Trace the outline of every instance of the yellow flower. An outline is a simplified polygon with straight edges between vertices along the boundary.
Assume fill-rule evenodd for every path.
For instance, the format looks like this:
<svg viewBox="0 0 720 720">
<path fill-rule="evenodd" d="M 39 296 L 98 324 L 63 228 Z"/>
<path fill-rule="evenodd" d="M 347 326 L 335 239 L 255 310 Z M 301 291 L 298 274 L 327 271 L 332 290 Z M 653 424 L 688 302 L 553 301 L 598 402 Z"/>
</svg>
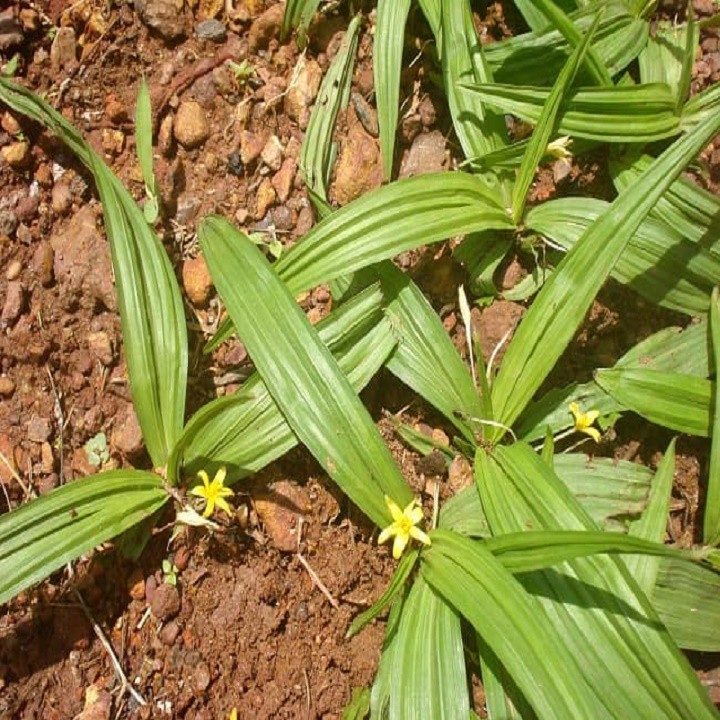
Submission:
<svg viewBox="0 0 720 720">
<path fill-rule="evenodd" d="M 233 708 L 230 713 L 229 718 L 229 720 L 237 720 L 237 709 L 235 708 Z"/>
<path fill-rule="evenodd" d="M 206 471 L 197 472 L 203 483 L 202 486 L 196 486 L 191 489 L 190 493 L 202 498 L 206 501 L 206 505 L 203 516 L 207 518 L 212 514 L 216 505 L 230 515 L 232 514 L 232 509 L 225 498 L 235 495 L 232 490 L 224 486 L 224 482 L 226 475 L 226 468 L 220 468 L 211 483 Z"/>
<path fill-rule="evenodd" d="M 385 500 L 394 522 L 382 531 L 378 539 L 378 544 L 382 544 L 394 536 L 393 551 L 393 558 L 399 559 L 408 543 L 411 537 L 429 546 L 431 541 L 427 534 L 415 525 L 423 520 L 424 514 L 419 502 L 415 499 L 403 510 L 391 499 L 386 495 Z"/>
<path fill-rule="evenodd" d="M 595 410 L 591 410 L 586 413 L 581 411 L 577 403 L 571 402 L 569 406 L 574 418 L 574 430 L 589 435 L 596 443 L 600 443 L 601 435 L 599 430 L 593 426 L 599 415 L 599 411 Z"/>
<path fill-rule="evenodd" d="M 563 136 L 549 143 L 546 149 L 546 154 L 550 155 L 558 159 L 568 159 L 572 158 L 572 153 L 569 149 L 572 143 L 572 139 L 568 136 Z"/>
</svg>

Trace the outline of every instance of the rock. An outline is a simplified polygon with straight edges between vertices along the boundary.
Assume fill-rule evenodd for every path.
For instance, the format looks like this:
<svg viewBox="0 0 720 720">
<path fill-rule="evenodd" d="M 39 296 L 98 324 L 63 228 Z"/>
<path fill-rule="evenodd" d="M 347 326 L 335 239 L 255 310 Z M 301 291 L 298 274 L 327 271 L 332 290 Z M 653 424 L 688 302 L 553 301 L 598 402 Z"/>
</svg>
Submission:
<svg viewBox="0 0 720 720">
<path fill-rule="evenodd" d="M 55 463 L 53 455 L 52 448 L 48 442 L 43 442 L 41 446 L 41 469 L 44 474 L 48 474 L 53 472 Z"/>
<path fill-rule="evenodd" d="M 88 346 L 91 354 L 105 366 L 113 365 L 114 355 L 111 342 L 107 333 L 100 331 L 89 333 L 87 337 Z"/>
<path fill-rule="evenodd" d="M 320 65 L 314 60 L 307 60 L 303 55 L 298 62 L 300 67 L 295 70 L 295 79 L 288 88 L 284 100 L 284 107 L 287 115 L 297 123 L 302 130 L 306 129 L 310 118 L 311 106 L 318 93 L 323 74 Z"/>
<path fill-rule="evenodd" d="M 198 39 L 216 42 L 221 42 L 225 40 L 227 36 L 226 26 L 218 20 L 214 19 L 207 19 L 197 23 L 195 30 Z"/>
<path fill-rule="evenodd" d="M 203 20 L 214 18 L 218 15 L 225 6 L 224 0 L 200 0 L 198 12 L 198 19 Z"/>
<path fill-rule="evenodd" d="M 11 396 L 14 392 L 16 386 L 14 381 L 10 378 L 6 376 L 0 376 L 0 396 L 5 397 Z"/>
<path fill-rule="evenodd" d="M 201 255 L 184 261 L 182 269 L 182 278 L 185 291 L 192 304 L 197 307 L 204 307 L 208 303 L 213 286 L 213 281 L 204 259 Z"/>
<path fill-rule="evenodd" d="M 281 167 L 283 159 L 283 147 L 276 135 L 272 135 L 265 144 L 261 153 L 261 157 L 264 163 L 273 171 L 278 171 Z"/>
<path fill-rule="evenodd" d="M 185 28 L 182 15 L 179 14 L 176 3 L 171 0 L 135 0 L 135 7 L 143 23 L 167 41 L 177 40 L 185 35 Z"/>
<path fill-rule="evenodd" d="M 78 447 L 73 453 L 71 465 L 74 472 L 81 476 L 93 475 L 99 469 L 91 464 L 87 453 L 84 447 Z"/>
<path fill-rule="evenodd" d="M 265 146 L 266 140 L 266 136 L 262 134 L 258 134 L 245 130 L 240 133 L 240 158 L 244 166 L 248 165 L 255 161 L 261 154 Z"/>
<path fill-rule="evenodd" d="M 279 170 L 272 178 L 272 184 L 276 192 L 280 202 L 286 202 L 290 196 L 297 168 L 297 162 L 292 158 L 286 158 L 283 162 Z"/>
<path fill-rule="evenodd" d="M 476 307 L 471 312 L 473 325 L 483 352 L 485 363 L 489 360 L 490 355 L 509 330 L 513 330 L 520 320 L 525 311 L 523 307 L 515 303 L 502 300 L 497 300 L 480 312 Z M 509 337 L 498 351 L 494 361 L 494 367 L 498 367 L 509 344 Z"/>
<path fill-rule="evenodd" d="M 50 55 L 51 66 L 54 73 L 58 73 L 62 71 L 71 72 L 77 65 L 77 61 L 76 50 L 77 46 L 75 32 L 72 27 L 58 27 L 51 46 Z"/>
<path fill-rule="evenodd" d="M 21 129 L 20 125 L 15 117 L 10 112 L 6 111 L 0 120 L 0 127 L 7 133 L 12 136 L 16 136 L 20 133 Z"/>
<path fill-rule="evenodd" d="M 312 210 L 308 207 L 303 207 L 299 213 L 297 222 L 295 227 L 295 231 L 298 236 L 301 237 L 307 233 L 312 228 L 314 221 Z"/>
<path fill-rule="evenodd" d="M 129 576 L 126 584 L 130 597 L 134 600 L 141 601 L 145 599 L 145 583 L 143 574 L 141 568 L 136 568 Z"/>
<path fill-rule="evenodd" d="M 68 184 L 61 180 L 52 187 L 51 205 L 54 212 L 60 215 L 65 215 L 72 208 L 72 194 Z"/>
<path fill-rule="evenodd" d="M 202 203 L 201 199 L 195 196 L 185 195 L 177 201 L 178 202 L 175 217 L 176 222 L 181 226 L 187 226 L 193 222 Z"/>
<path fill-rule="evenodd" d="M 152 598 L 150 602 L 152 615 L 163 621 L 169 620 L 178 614 L 180 610 L 180 598 L 179 593 L 176 587 L 166 583 L 159 585 L 152 595 Z"/>
<path fill-rule="evenodd" d="M 59 486 L 59 477 L 57 473 L 50 473 L 50 474 L 40 477 L 37 482 L 38 491 L 40 495 L 44 495 L 50 492 Z"/>
<path fill-rule="evenodd" d="M 119 156 L 123 151 L 125 143 L 125 136 L 122 130 L 111 128 L 103 128 L 102 133 L 102 147 L 106 154 L 113 156 Z"/>
<path fill-rule="evenodd" d="M 464 488 L 472 484 L 474 480 L 472 467 L 467 459 L 462 455 L 458 454 L 451 462 L 448 473 L 448 484 L 454 495 Z"/>
<path fill-rule="evenodd" d="M 49 419 L 41 418 L 37 416 L 33 416 L 27 425 L 27 434 L 28 440 L 38 443 L 46 442 L 50 437 L 52 433 L 52 426 Z"/>
<path fill-rule="evenodd" d="M 128 457 L 132 457 L 138 455 L 144 447 L 142 432 L 132 404 L 128 403 L 125 407 L 125 411 L 118 414 L 113 430 L 111 438 L 111 443 L 121 452 Z"/>
<path fill-rule="evenodd" d="M 374 77 L 372 69 L 368 68 L 360 72 L 357 79 L 357 87 L 362 96 L 368 96 L 374 89 Z"/>
<path fill-rule="evenodd" d="M 8 282 L 5 301 L 0 319 L 0 326 L 7 327 L 15 323 L 25 309 L 26 303 L 25 291 L 19 280 Z"/>
<path fill-rule="evenodd" d="M 158 134 L 158 147 L 164 156 L 168 157 L 172 154 L 173 146 L 173 127 L 174 119 L 172 115 L 166 115 L 161 122 Z"/>
<path fill-rule="evenodd" d="M 210 130 L 208 122 L 206 118 L 205 112 L 197 102 L 193 101 L 184 101 L 180 104 L 175 118 L 173 127 L 174 135 L 178 142 L 186 148 L 194 148 L 204 143 L 209 136 Z"/>
<path fill-rule="evenodd" d="M 422 123 L 420 117 L 417 115 L 413 115 L 403 118 L 400 124 L 400 136 L 403 142 L 408 144 L 412 143 L 422 130 Z"/>
<path fill-rule="evenodd" d="M 194 669 L 192 683 L 196 693 L 201 694 L 209 687 L 211 679 L 210 669 L 207 663 L 200 661 Z"/>
<path fill-rule="evenodd" d="M 110 720 L 113 701 L 112 695 L 99 684 L 93 684 L 86 689 L 85 698 L 85 703 L 83 711 L 74 717 L 74 720 Z"/>
<path fill-rule="evenodd" d="M 30 33 L 38 31 L 40 28 L 40 18 L 38 12 L 30 8 L 25 8 L 20 10 L 19 17 L 23 30 Z"/>
<path fill-rule="evenodd" d="M 16 230 L 19 222 L 16 214 L 12 210 L 0 210 L 0 236 L 11 236 Z"/>
<path fill-rule="evenodd" d="M 21 273 L 22 269 L 22 264 L 17 260 L 15 260 L 10 263 L 6 272 L 6 278 L 10 281 L 17 280 Z"/>
<path fill-rule="evenodd" d="M 58 282 L 68 285 L 68 289 L 76 290 L 100 303 L 110 310 L 115 308 L 116 302 L 112 267 L 108 245 L 96 227 L 96 214 L 92 206 L 85 205 L 64 225 L 60 232 L 51 237 L 50 243 L 54 253 L 54 276 Z"/>
<path fill-rule="evenodd" d="M 276 200 L 276 192 L 269 178 L 264 178 L 259 187 L 257 193 L 255 219 L 261 219 L 265 216 L 269 207 L 273 205 Z"/>
<path fill-rule="evenodd" d="M 165 624 L 159 634 L 160 640 L 165 646 L 173 646 L 180 634 L 180 625 L 174 620 L 172 620 Z"/>
<path fill-rule="evenodd" d="M 336 168 L 336 174 L 334 186 L 334 196 L 339 204 L 344 205 L 366 193 L 370 190 L 381 185 L 383 176 L 379 149 L 374 139 L 365 132 L 359 125 L 355 125 L 350 130 L 342 145 Z"/>
<path fill-rule="evenodd" d="M 444 474 L 446 470 L 445 459 L 444 455 L 438 449 L 433 449 L 428 455 L 420 457 L 417 463 L 417 467 L 418 471 L 426 475 L 438 476 Z"/>
<path fill-rule="evenodd" d="M 7 51 L 19 45 L 23 42 L 23 34 L 21 25 L 18 21 L 16 8 L 11 6 L 0 12 L 0 51 Z"/>
<path fill-rule="evenodd" d="M 22 223 L 30 223 L 37 215 L 40 202 L 40 195 L 38 194 L 29 195 L 21 199 L 16 208 L 16 213 L 18 220 Z"/>
<path fill-rule="evenodd" d="M 353 93 L 351 97 L 354 109 L 359 121 L 367 132 L 374 137 L 378 137 L 379 133 L 379 128 L 376 110 L 358 93 Z"/>
<path fill-rule="evenodd" d="M 145 585 L 145 595 L 146 601 L 151 604 L 158 587 L 158 582 L 154 576 L 155 575 L 151 575 L 146 578 Z"/>
<path fill-rule="evenodd" d="M 265 49 L 272 38 L 279 36 L 284 14 L 284 4 L 280 3 L 272 6 L 253 21 L 248 34 L 249 50 L 254 52 L 260 49 Z"/>
<path fill-rule="evenodd" d="M 418 135 L 405 155 L 402 162 L 399 177 L 407 177 L 435 172 L 441 172 L 446 167 L 446 143 L 443 134 L 437 130 L 429 133 Z"/>
<path fill-rule="evenodd" d="M 129 116 L 125 105 L 116 95 L 111 93 L 105 99 L 105 115 L 113 124 L 121 124 L 129 121 Z"/>
<path fill-rule="evenodd" d="M 269 486 L 262 494 L 255 498 L 256 511 L 273 543 L 282 552 L 296 552 L 298 543 L 297 530 L 298 518 L 309 510 L 309 506 L 306 491 L 287 481 L 279 481 Z"/>
<path fill-rule="evenodd" d="M 34 272 L 44 287 L 49 287 L 54 281 L 54 254 L 52 246 L 46 241 L 41 241 L 37 246 L 33 254 L 32 263 L 32 267 Z"/>
<path fill-rule="evenodd" d="M 418 112 L 422 125 L 426 128 L 428 128 L 435 124 L 437 115 L 435 108 L 430 96 L 426 95 L 420 103 L 418 108 Z"/>
<path fill-rule="evenodd" d="M 52 170 L 48 164 L 42 164 L 35 170 L 35 178 L 40 186 L 44 188 L 50 188 L 53 183 Z"/>
<path fill-rule="evenodd" d="M 24 141 L 12 143 L 2 148 L 0 151 L 4 160 L 9 166 L 15 170 L 20 170 L 24 169 L 29 165 L 30 159 L 30 146 L 28 142 Z"/>
<path fill-rule="evenodd" d="M 273 224 L 277 230 L 286 231 L 292 230 L 294 224 L 292 211 L 285 205 L 282 205 L 274 209 L 272 213 Z"/>
</svg>

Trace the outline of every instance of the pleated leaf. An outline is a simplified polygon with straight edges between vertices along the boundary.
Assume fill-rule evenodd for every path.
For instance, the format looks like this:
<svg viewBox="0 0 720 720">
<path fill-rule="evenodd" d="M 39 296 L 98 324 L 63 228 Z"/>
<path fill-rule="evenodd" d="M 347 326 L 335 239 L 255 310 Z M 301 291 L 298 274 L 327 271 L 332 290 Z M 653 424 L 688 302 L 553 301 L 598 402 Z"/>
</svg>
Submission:
<svg viewBox="0 0 720 720">
<path fill-rule="evenodd" d="M 593 718 L 591 693 L 576 664 L 567 651 L 564 639 L 535 608 L 535 602 L 512 575 L 484 547 L 482 543 L 468 539 L 446 530 L 437 530 L 432 533 L 432 546 L 422 553 L 421 576 L 466 619 L 504 666 L 540 718 Z"/>
<path fill-rule="evenodd" d="M 152 124 L 151 103 L 149 91 L 145 78 L 143 76 L 138 90 L 136 106 L 135 125 L 136 152 L 146 189 L 147 198 L 142 211 L 147 221 L 152 224 L 157 218 L 159 211 L 159 192 L 153 169 L 152 140 Z"/>
<path fill-rule="evenodd" d="M 355 62 L 360 24 L 360 15 L 351 20 L 342 42 L 322 82 L 307 128 L 300 152 L 299 166 L 303 179 L 307 186 L 311 198 L 316 205 L 329 202 L 327 194 L 336 151 L 333 135 L 338 114 L 343 109 L 347 107 L 351 85 L 352 73 Z"/>
<path fill-rule="evenodd" d="M 652 483 L 647 506 L 640 518 L 632 522 L 628 530 L 628 535 L 659 543 L 664 541 L 669 512 L 675 465 L 675 439 L 670 444 L 658 468 Z M 659 564 L 657 557 L 651 557 L 647 555 L 640 555 L 625 559 L 626 565 L 642 590 L 651 598 L 656 583 Z"/>
<path fill-rule="evenodd" d="M 168 464 L 168 478 L 177 480 L 181 468 L 186 476 L 193 476 L 202 469 L 212 475 L 221 467 L 227 468 L 228 482 L 237 481 L 258 471 L 296 446 L 298 440 L 259 374 L 255 373 L 233 394 L 216 399 L 203 406 L 188 422 Z M 320 340 L 330 349 L 355 391 L 361 391 L 384 363 L 396 345 L 396 337 L 390 322 L 383 315 L 381 305 L 384 297 L 376 284 L 349 300 L 316 326 Z"/>
<path fill-rule="evenodd" d="M 13 511 L 0 516 L 0 604 L 102 543 L 108 541 L 146 519 L 163 506 L 169 497 L 163 488 L 161 478 L 151 473 L 133 470 L 120 470 L 90 476 L 63 486 L 25 504 Z"/>
<path fill-rule="evenodd" d="M 440 720 L 467 720 L 470 711 L 460 619 L 453 608 L 426 583 L 422 576 L 417 576 L 403 606 L 397 633 L 397 645 L 390 685 L 389 720 L 424 720 L 431 717 Z"/>
<path fill-rule="evenodd" d="M 531 399 L 574 335 L 602 284 L 624 251 L 628 243 L 655 203 L 681 171 L 720 129 L 720 114 L 713 118 L 708 118 L 692 132 L 682 137 L 667 149 L 642 176 L 637 184 L 621 195 L 589 227 L 559 265 L 556 272 L 548 279 L 519 326 L 504 357 L 502 365 L 493 385 L 492 396 L 496 419 L 506 425 L 512 425 Z"/>
<path fill-rule="evenodd" d="M 607 554 L 570 560 L 554 569 L 525 574 L 521 578 L 522 584 L 534 598 L 535 617 L 551 623 L 594 695 L 592 716 L 622 718 L 632 717 L 695 718 L 717 718 L 716 711 L 687 661 L 674 644 L 621 559 Z M 483 504 L 494 535 L 535 530 L 595 530 L 596 526 L 553 472 L 527 444 L 517 443 L 510 447 L 496 446 L 491 457 L 479 450 L 476 460 L 476 476 Z"/>
<path fill-rule="evenodd" d="M 124 349 L 134 406 L 151 459 L 156 467 L 163 467 L 183 427 L 187 371 L 187 338 L 184 310 L 179 288 L 172 265 L 159 239 L 148 225 L 141 210 L 119 180 L 69 123 L 58 113 L 33 93 L 0 77 L 0 99 L 15 110 L 41 123 L 65 142 L 92 174 L 103 204 L 105 225 L 110 246 L 121 320 Z"/>
<path fill-rule="evenodd" d="M 549 28 L 552 24 L 538 3 L 533 0 L 515 0 L 514 4 L 520 12 L 530 28 L 534 31 L 541 31 Z M 572 0 L 559 0 L 555 4 L 558 9 L 567 13 L 577 9 L 577 4 Z"/>
<path fill-rule="evenodd" d="M 392 520 L 382 495 L 388 495 L 403 507 L 413 498 L 411 492 L 363 404 L 289 291 L 255 245 L 226 221 L 220 218 L 207 218 L 200 228 L 199 237 L 208 266 L 235 326 L 270 393 L 298 438 L 315 457 L 326 472 L 372 521 L 383 527 Z"/>
<path fill-rule="evenodd" d="M 635 290 L 642 296 L 653 303 L 691 315 L 707 314 L 712 289 L 720 274 L 720 255 L 714 255 L 696 243 L 686 240 L 678 230 L 649 216 L 638 228 L 611 273 L 612 277 Z M 591 224 L 608 209 L 609 204 L 602 200 L 591 198 L 561 198 L 538 205 L 528 212 L 525 221 L 527 227 L 544 235 L 567 250 L 571 249 Z"/>
<path fill-rule="evenodd" d="M 410 278 L 390 263 L 383 263 L 378 270 L 386 300 L 386 313 L 398 335 L 398 345 L 387 363 L 388 369 L 441 412 L 449 419 L 470 443 L 475 443 L 472 419 L 483 417 L 482 407 L 468 369 L 463 362 L 434 309 Z"/>
<path fill-rule="evenodd" d="M 281 30 L 281 38 L 284 39 L 291 30 L 299 28 L 306 29 L 309 25 L 312 18 L 320 3 L 320 0 L 287 0 Z"/>
<path fill-rule="evenodd" d="M 713 401 L 713 383 L 706 379 L 693 376 L 648 369 L 617 368 L 598 370 L 595 374 L 595 381 L 624 408 L 632 411 L 652 422 L 676 431 L 703 437 L 711 437 L 714 410 Z"/>
<path fill-rule="evenodd" d="M 679 117 L 675 111 L 675 99 L 667 85 L 659 84 L 615 86 L 611 88 L 591 87 L 574 90 L 569 94 L 558 123 L 558 132 L 563 135 L 611 143 L 628 143 L 653 142 L 678 135 L 682 130 Z M 493 84 L 465 84 L 460 91 L 478 96 L 483 102 L 534 124 L 538 122 L 551 91 L 542 87 Z"/>
<path fill-rule="evenodd" d="M 717 545 L 720 541 L 720 398 L 716 390 L 712 402 L 713 415 L 711 432 L 712 436 L 708 482 L 703 523 L 703 541 L 707 544 Z M 720 294 L 716 287 L 712 296 L 710 318 L 710 325 L 714 364 L 716 368 L 720 366 Z"/>
<path fill-rule="evenodd" d="M 317 225 L 275 264 L 275 268 L 293 294 L 420 246 L 436 242 L 453 236 L 484 229 L 513 229 L 513 224 L 503 208 L 498 195 L 480 179 L 463 173 L 437 173 L 400 180 L 366 194 L 335 212 Z"/>
<path fill-rule="evenodd" d="M 376 30 L 373 45 L 373 67 L 382 160 L 385 179 L 389 181 L 392 175 L 395 142 L 399 111 L 400 83 L 406 22 L 412 0 L 378 0 Z"/>
<path fill-rule="evenodd" d="M 522 34 L 509 39 L 487 45 L 484 50 L 496 82 L 519 85 L 551 85 L 572 52 L 572 48 L 558 30 L 549 27 L 544 30 Z M 648 38 L 648 24 L 629 15 L 623 2 L 594 2 L 578 11 L 571 13 L 570 17 L 581 32 L 587 31 L 599 8 L 605 9 L 592 48 L 612 76 L 625 69 L 638 55 L 645 46 Z"/>
</svg>

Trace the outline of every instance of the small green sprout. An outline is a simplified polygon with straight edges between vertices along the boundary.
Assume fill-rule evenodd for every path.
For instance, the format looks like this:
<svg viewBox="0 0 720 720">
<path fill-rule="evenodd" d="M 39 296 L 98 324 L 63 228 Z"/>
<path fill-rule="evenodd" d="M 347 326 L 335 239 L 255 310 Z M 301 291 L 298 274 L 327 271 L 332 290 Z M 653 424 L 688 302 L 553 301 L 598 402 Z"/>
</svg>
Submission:
<svg viewBox="0 0 720 720">
<path fill-rule="evenodd" d="M 109 460 L 110 455 L 106 436 L 102 431 L 88 440 L 84 446 L 85 451 L 89 461 L 92 466 L 98 468 L 105 464 Z"/>
<path fill-rule="evenodd" d="M 177 576 L 179 569 L 176 565 L 169 560 L 165 558 L 162 562 L 163 581 L 167 584 L 175 586 L 177 585 Z"/>
<path fill-rule="evenodd" d="M 244 58 L 240 64 L 232 60 L 228 60 L 227 62 L 233 73 L 235 79 L 239 86 L 244 85 L 248 79 L 252 76 L 255 70 L 253 66 L 248 64 L 247 60 Z"/>
</svg>

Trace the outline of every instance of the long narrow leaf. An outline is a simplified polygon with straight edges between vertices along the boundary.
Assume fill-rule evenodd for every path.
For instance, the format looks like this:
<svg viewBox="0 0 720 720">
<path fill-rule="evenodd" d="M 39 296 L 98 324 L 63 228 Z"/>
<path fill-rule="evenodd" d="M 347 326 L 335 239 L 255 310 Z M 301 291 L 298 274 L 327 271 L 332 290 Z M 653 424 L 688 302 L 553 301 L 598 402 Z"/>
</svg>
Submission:
<svg viewBox="0 0 720 720">
<path fill-rule="evenodd" d="M 374 522 L 382 526 L 389 523 L 391 517 L 382 496 L 387 494 L 402 506 L 412 499 L 412 494 L 364 406 L 288 290 L 253 243 L 226 221 L 219 218 L 208 218 L 202 225 L 199 233 L 202 247 L 212 275 L 236 327 L 269 391 L 291 427 L 329 475 Z"/>
<path fill-rule="evenodd" d="M 320 0 L 287 0 L 281 30 L 281 38 L 285 38 L 291 29 L 295 29 L 299 28 L 306 29 L 319 5 Z"/>
<path fill-rule="evenodd" d="M 96 546 L 115 537 L 149 517 L 170 498 L 162 486 L 162 480 L 155 474 L 133 470 L 120 470 L 91 476 L 63 486 L 0 517 L 0 604 Z"/>
<path fill-rule="evenodd" d="M 393 160 L 399 109 L 400 80 L 405 33 L 405 27 L 412 0 L 378 0 L 377 9 L 377 23 L 373 46 L 373 66 L 381 150 L 385 179 L 390 180 L 393 168 Z"/>
<path fill-rule="evenodd" d="M 147 198 L 143 210 L 146 220 L 152 224 L 157 218 L 159 210 L 159 193 L 153 169 L 152 140 L 152 126 L 151 103 L 149 91 L 145 78 L 143 76 L 138 90 L 136 107 L 135 126 L 136 151 L 146 189 Z"/>
<path fill-rule="evenodd" d="M 635 186 L 617 198 L 605 213 L 592 224 L 550 277 L 522 321 L 506 353 L 499 373 L 493 385 L 493 404 L 497 420 L 510 426 L 533 396 L 570 341 L 606 277 L 612 269 L 633 235 L 650 210 L 680 172 L 720 129 L 720 115 L 707 119 L 692 132 L 684 136 L 667 149 L 643 175 Z"/>
<path fill-rule="evenodd" d="M 717 391 L 717 379 L 713 401 L 712 437 L 707 489 L 703 522 L 703 539 L 706 544 L 720 544 L 720 395 Z M 711 335 L 715 368 L 720 367 L 720 291 L 716 288 L 712 295 L 710 318 Z"/>
<path fill-rule="evenodd" d="M 119 180 L 63 117 L 34 94 L 4 78 L 0 78 L 0 99 L 14 109 L 43 124 L 66 143 L 92 173 L 103 204 L 106 229 L 110 245 L 123 333 L 123 344 L 134 405 L 153 464 L 157 467 L 163 466 L 182 429 L 184 415 L 187 369 L 187 337 L 183 305 L 178 284 L 168 256 L 158 238 L 148 225 L 140 209 Z"/>
</svg>

